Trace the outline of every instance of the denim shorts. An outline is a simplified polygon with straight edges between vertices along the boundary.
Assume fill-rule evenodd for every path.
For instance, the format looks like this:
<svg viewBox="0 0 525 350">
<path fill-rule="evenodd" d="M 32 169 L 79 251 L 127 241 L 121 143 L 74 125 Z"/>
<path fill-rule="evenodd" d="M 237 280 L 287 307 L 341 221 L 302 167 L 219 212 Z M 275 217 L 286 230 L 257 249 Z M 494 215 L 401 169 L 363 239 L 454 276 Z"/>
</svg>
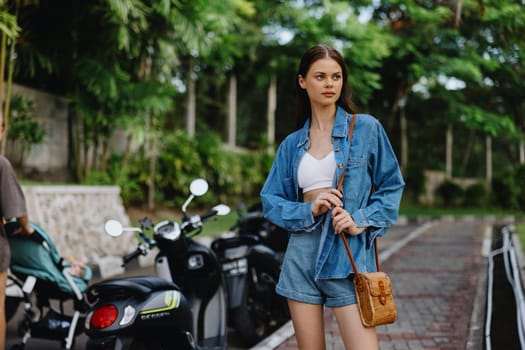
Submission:
<svg viewBox="0 0 525 350">
<path fill-rule="evenodd" d="M 326 279 L 321 279 L 314 281 L 316 260 L 319 248 L 322 225 L 318 225 L 314 231 L 301 233 L 291 233 L 283 262 L 278 284 L 275 291 L 280 295 L 296 301 L 312 304 L 320 304 L 329 307 L 338 307 L 357 303 L 356 298 L 354 285 L 350 278 Z"/>
</svg>

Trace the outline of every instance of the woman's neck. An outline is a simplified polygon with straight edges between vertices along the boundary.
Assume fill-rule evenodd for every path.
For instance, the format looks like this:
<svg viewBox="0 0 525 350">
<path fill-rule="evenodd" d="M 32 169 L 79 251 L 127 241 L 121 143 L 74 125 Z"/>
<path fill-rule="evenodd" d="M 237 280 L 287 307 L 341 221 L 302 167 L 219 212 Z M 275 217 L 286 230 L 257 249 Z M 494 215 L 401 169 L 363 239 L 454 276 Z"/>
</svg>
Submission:
<svg viewBox="0 0 525 350">
<path fill-rule="evenodd" d="M 312 113 L 311 120 L 310 129 L 313 129 L 321 131 L 332 130 L 335 119 L 336 112 L 336 108 L 335 104 L 330 106 L 323 107 L 317 106 L 312 106 Z"/>
</svg>

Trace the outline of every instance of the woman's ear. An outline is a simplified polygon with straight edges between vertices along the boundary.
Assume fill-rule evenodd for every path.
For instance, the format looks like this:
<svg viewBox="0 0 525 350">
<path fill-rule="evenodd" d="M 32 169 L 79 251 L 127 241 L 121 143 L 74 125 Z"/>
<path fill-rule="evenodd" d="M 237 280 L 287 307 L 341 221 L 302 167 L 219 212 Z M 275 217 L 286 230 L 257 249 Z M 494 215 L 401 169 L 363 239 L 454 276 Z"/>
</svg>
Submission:
<svg viewBox="0 0 525 350">
<path fill-rule="evenodd" d="M 302 75 L 298 75 L 298 82 L 299 86 L 303 89 L 305 89 L 305 85 L 304 78 L 303 79 Z"/>
</svg>

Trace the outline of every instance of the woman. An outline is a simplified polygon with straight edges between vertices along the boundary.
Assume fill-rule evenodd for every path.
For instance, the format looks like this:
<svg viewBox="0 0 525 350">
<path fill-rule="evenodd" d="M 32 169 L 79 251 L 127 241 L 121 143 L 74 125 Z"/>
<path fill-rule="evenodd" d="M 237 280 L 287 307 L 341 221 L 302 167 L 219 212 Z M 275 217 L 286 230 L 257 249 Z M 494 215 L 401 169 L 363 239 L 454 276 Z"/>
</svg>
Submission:
<svg viewBox="0 0 525 350">
<path fill-rule="evenodd" d="M 17 180 L 16 175 L 9 161 L 4 157 L 0 155 L 0 217 L 3 221 L 6 219 L 15 219 L 21 226 L 12 233 L 16 234 L 31 235 L 34 231 L 30 224 L 27 214 L 26 204 L 24 194 Z M 5 314 L 5 294 L 7 278 L 7 273 L 10 261 L 10 251 L 6 233 L 4 227 L 3 222 L 0 222 L 0 350 L 5 348 L 6 325 Z M 0 141 L 3 134 L 4 126 L 3 121 L 0 125 Z"/>
<path fill-rule="evenodd" d="M 382 236 L 396 221 L 404 183 L 398 163 L 387 136 L 380 123 L 370 115 L 356 115 L 351 146 L 349 140 L 350 123 L 355 109 L 350 99 L 346 68 L 341 54 L 329 46 L 318 45 L 311 48 L 302 56 L 296 80 L 298 120 L 305 120 L 304 126 L 286 137 L 277 150 L 272 167 L 261 192 L 264 213 L 266 218 L 291 233 L 276 292 L 287 298 L 299 349 L 325 350 L 325 340 L 323 320 L 323 306 L 333 309 L 346 349 L 364 350 L 379 348 L 375 328 L 365 328 L 361 322 L 351 275 L 353 271 L 343 244 L 337 235 L 343 232 L 347 234 L 354 259 L 360 272 L 375 271 L 374 237 Z M 336 190 L 336 182 L 346 167 L 342 191 Z"/>
</svg>

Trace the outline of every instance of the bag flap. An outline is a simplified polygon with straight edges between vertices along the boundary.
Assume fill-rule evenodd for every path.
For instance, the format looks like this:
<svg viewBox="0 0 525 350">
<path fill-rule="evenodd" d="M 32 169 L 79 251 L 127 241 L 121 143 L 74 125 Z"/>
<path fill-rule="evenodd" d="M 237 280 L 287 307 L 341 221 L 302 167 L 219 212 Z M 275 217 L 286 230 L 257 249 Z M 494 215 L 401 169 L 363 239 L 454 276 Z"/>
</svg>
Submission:
<svg viewBox="0 0 525 350">
<path fill-rule="evenodd" d="M 391 295 L 392 293 L 392 287 L 391 282 L 389 277 L 386 273 L 382 272 L 373 272 L 371 273 L 365 273 L 361 275 L 364 280 L 369 286 L 370 291 L 371 295 L 375 297 Z"/>
</svg>

